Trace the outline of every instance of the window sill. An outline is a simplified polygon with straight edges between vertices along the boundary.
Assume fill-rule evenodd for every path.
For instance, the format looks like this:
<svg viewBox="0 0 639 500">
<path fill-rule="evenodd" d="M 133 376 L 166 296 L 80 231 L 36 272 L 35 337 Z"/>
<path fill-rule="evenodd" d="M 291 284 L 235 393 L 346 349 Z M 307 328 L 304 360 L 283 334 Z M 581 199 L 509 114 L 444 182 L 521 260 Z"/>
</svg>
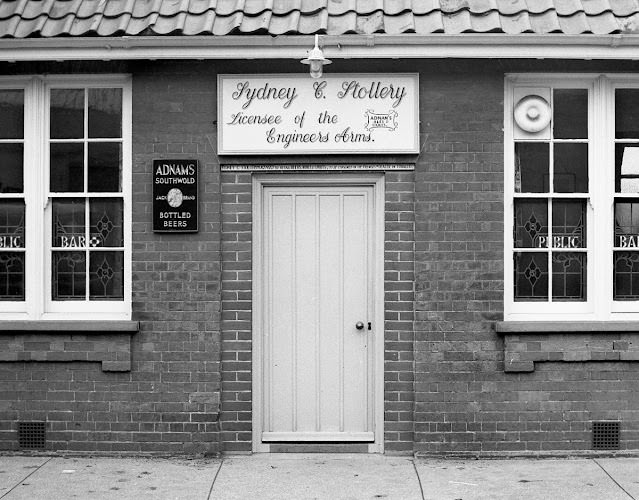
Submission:
<svg viewBox="0 0 639 500">
<path fill-rule="evenodd" d="M 572 321 L 568 322 L 556 321 L 537 322 L 531 321 L 502 321 L 495 324 L 496 332 L 500 334 L 552 333 L 595 333 L 618 332 L 639 332 L 639 322 L 635 321 Z"/>
<path fill-rule="evenodd" d="M 15 320 L 13 321 L 4 321 L 0 322 L 0 332 L 35 332 L 39 331 L 54 332 L 80 332 L 89 334 L 94 332 L 98 333 L 121 332 L 125 332 L 134 333 L 139 331 L 139 322 L 118 320 L 109 321 L 75 320 Z"/>
</svg>

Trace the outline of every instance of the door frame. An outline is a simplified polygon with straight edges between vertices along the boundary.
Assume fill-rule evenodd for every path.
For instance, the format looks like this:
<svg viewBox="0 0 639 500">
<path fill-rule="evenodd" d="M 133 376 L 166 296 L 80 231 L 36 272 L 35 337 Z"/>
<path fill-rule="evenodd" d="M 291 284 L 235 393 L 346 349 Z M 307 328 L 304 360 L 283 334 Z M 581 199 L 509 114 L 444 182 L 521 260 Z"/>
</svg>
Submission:
<svg viewBox="0 0 639 500">
<path fill-rule="evenodd" d="M 384 453 L 384 263 L 385 199 L 383 174 L 335 173 L 317 174 L 253 174 L 252 184 L 252 345 L 252 452 L 270 452 L 270 444 L 261 442 L 262 428 L 263 388 L 263 345 L 262 340 L 263 304 L 262 288 L 264 284 L 264 277 L 262 272 L 263 258 L 263 199 L 265 187 L 351 186 L 373 187 L 373 242 L 371 270 L 373 293 L 373 333 L 372 337 L 374 365 L 372 370 L 373 402 L 374 442 L 368 444 L 368 453 Z"/>
</svg>

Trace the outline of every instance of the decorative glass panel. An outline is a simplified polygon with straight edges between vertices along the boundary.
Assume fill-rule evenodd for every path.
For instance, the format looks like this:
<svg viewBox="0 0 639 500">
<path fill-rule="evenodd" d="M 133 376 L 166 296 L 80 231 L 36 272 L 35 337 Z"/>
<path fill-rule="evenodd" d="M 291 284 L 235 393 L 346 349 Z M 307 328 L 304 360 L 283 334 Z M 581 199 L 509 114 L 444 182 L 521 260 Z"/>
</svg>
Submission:
<svg viewBox="0 0 639 500">
<path fill-rule="evenodd" d="M 89 143 L 88 148 L 88 190 L 91 192 L 122 192 L 122 147 L 120 143 L 103 143 Z"/>
<path fill-rule="evenodd" d="M 92 199 L 90 202 L 90 236 L 89 247 L 123 247 L 123 204 L 121 199 L 101 199 Z"/>
<path fill-rule="evenodd" d="M 520 199 L 515 201 L 515 247 L 520 248 L 548 248 L 548 205 L 546 200 L 528 200 Z"/>
<path fill-rule="evenodd" d="M 617 89 L 615 92 L 615 137 L 621 139 L 639 139 L 639 89 Z"/>
<path fill-rule="evenodd" d="M 553 99 L 553 109 L 554 137 L 560 139 L 586 139 L 588 136 L 588 89 L 555 89 Z"/>
<path fill-rule="evenodd" d="M 53 232 L 53 237 L 52 246 L 62 248 L 86 248 L 85 204 L 84 199 L 79 198 L 73 199 L 61 199 L 53 201 L 53 211 L 52 216 Z"/>
<path fill-rule="evenodd" d="M 554 143 L 554 192 L 569 193 L 577 192 L 582 193 L 588 192 L 588 144 L 580 143 Z"/>
<path fill-rule="evenodd" d="M 0 192 L 5 193 L 22 193 L 24 184 L 23 163 L 23 144 L 16 144 L 4 143 L 0 145 Z"/>
<path fill-rule="evenodd" d="M 552 268 L 553 300 L 558 301 L 586 301 L 586 255 L 583 253 L 559 252 L 553 252 L 552 257 Z"/>
<path fill-rule="evenodd" d="M 77 139 L 84 137 L 84 89 L 52 89 L 50 96 L 50 137 L 53 139 L 66 139 L 70 138 Z"/>
<path fill-rule="evenodd" d="M 124 252 L 114 252 L 94 251 L 90 253 L 90 269 L 89 273 L 90 287 L 90 300 L 123 299 L 124 295 L 124 288 L 123 284 L 124 278 Z"/>
<path fill-rule="evenodd" d="M 516 252 L 514 255 L 514 273 L 515 277 L 514 284 L 514 292 L 515 301 L 542 301 L 548 299 L 548 257 L 547 253 L 530 253 Z"/>
<path fill-rule="evenodd" d="M 0 91 L 0 139 L 22 139 L 24 136 L 24 90 L 14 90 L 4 89 Z"/>
<path fill-rule="evenodd" d="M 50 192 L 80 192 L 84 191 L 84 145 L 81 143 L 52 143 L 50 146 L 51 153 L 50 158 Z"/>
<path fill-rule="evenodd" d="M 619 143 L 615 145 L 615 192 L 626 193 L 639 193 L 639 144 L 625 144 Z"/>
<path fill-rule="evenodd" d="M 88 89 L 88 119 L 89 137 L 94 138 L 116 138 L 121 137 L 122 131 L 122 89 L 115 88 L 111 89 Z"/>
<path fill-rule="evenodd" d="M 549 192 L 549 143 L 520 142 L 515 144 L 515 192 L 536 193 Z"/>
<path fill-rule="evenodd" d="M 0 200 L 0 250 L 19 248 L 25 248 L 25 242 L 24 235 L 25 227 L 24 217 L 25 211 L 25 205 L 23 200 Z"/>
<path fill-rule="evenodd" d="M 84 300 L 86 295 L 86 255 L 84 251 L 66 252 L 53 251 L 52 256 L 52 300 Z"/>
<path fill-rule="evenodd" d="M 25 297 L 25 256 L 24 252 L 20 253 L 14 252 L 0 252 L 0 301 L 24 301 Z"/>
<path fill-rule="evenodd" d="M 613 258 L 614 273 L 613 296 L 614 300 L 639 300 L 639 252 L 615 251 Z"/>
<path fill-rule="evenodd" d="M 622 248 L 639 248 L 639 200 L 635 199 L 630 200 L 627 199 L 623 200 L 615 200 L 615 208 L 614 246 Z"/>
<path fill-rule="evenodd" d="M 553 223 L 551 247 L 556 248 L 584 248 L 586 245 L 586 229 L 585 225 L 586 215 L 586 204 L 585 200 L 553 200 L 552 204 L 553 208 L 553 212 L 552 219 Z"/>
</svg>

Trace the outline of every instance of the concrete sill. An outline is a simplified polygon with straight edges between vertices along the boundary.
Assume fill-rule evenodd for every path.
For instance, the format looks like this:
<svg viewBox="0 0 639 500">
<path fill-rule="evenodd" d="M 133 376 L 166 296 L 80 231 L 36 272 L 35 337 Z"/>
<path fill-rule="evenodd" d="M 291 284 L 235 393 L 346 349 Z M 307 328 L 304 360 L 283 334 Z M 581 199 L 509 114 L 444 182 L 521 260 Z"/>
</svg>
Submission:
<svg viewBox="0 0 639 500">
<path fill-rule="evenodd" d="M 0 322 L 0 332 L 42 332 L 57 333 L 80 332 L 89 334 L 92 333 L 102 333 L 123 332 L 134 333 L 139 331 L 139 321 L 125 321 L 119 320 L 115 321 L 67 320 L 58 321 L 54 320 L 28 321 L 4 321 Z"/>
<path fill-rule="evenodd" d="M 583 333 L 630 332 L 639 332 L 639 322 L 627 321 L 614 321 L 608 322 L 604 321 L 582 322 L 539 322 L 517 321 L 504 321 L 502 322 L 496 322 L 495 327 L 497 333 L 502 334 L 548 333 Z"/>
</svg>

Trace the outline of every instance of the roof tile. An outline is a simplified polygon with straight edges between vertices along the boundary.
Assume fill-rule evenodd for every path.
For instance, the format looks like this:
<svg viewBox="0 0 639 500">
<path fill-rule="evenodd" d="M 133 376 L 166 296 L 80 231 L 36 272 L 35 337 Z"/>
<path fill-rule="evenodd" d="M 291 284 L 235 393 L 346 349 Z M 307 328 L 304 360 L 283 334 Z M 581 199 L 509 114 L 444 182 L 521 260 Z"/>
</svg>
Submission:
<svg viewBox="0 0 639 500">
<path fill-rule="evenodd" d="M 0 2 L 0 38 L 52 37 L 61 36 L 180 35 L 212 35 L 268 33 L 272 35 L 325 33 L 332 34 L 357 33 L 367 34 L 376 33 L 398 34 L 415 32 L 420 34 L 443 33 L 453 34 L 494 32 L 511 34 L 530 33 L 600 34 L 619 33 L 634 33 L 639 31 L 639 0 L 5 0 Z"/>
</svg>

